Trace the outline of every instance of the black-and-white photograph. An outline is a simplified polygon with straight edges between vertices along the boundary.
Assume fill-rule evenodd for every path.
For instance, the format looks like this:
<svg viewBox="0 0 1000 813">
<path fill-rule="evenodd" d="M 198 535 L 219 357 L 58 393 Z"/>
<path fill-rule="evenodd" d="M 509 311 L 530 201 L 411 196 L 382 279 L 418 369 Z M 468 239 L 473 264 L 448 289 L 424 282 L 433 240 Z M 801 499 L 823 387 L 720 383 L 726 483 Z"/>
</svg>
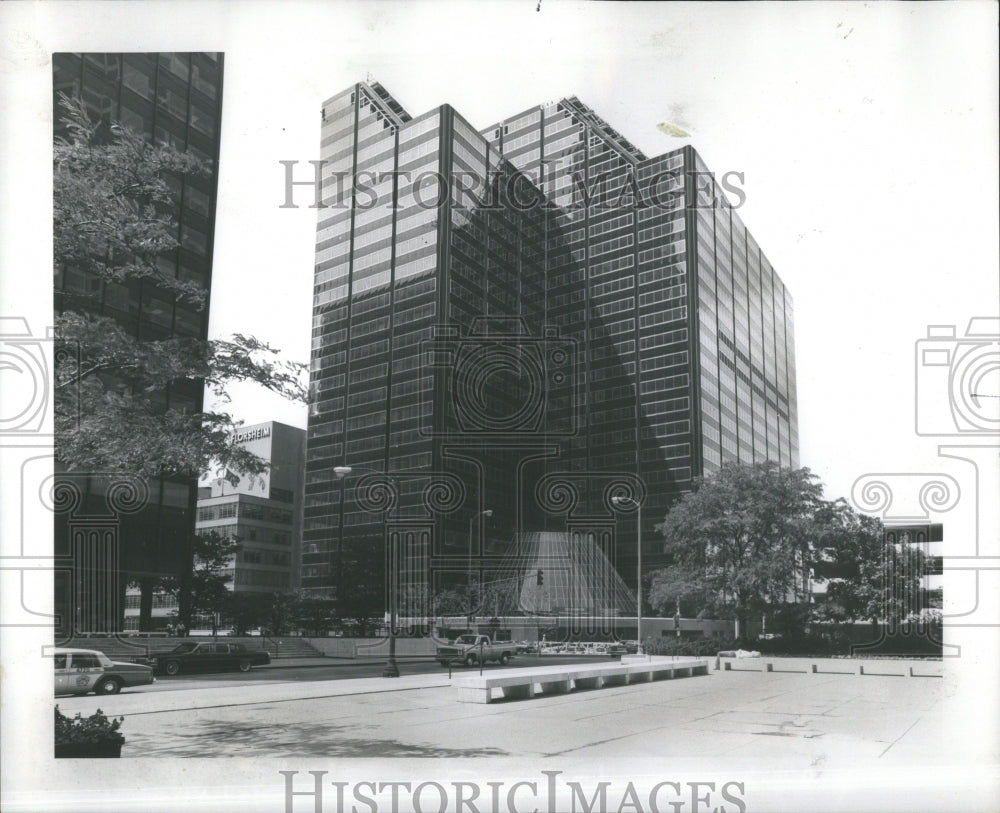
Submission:
<svg viewBox="0 0 1000 813">
<path fill-rule="evenodd" d="M 993 810 L 1000 795 L 1000 505 L 1000 113 L 995 3 L 620 3 L 567 1 L 7 2 L 0 7 L 0 544 L 2 808 L 6 811 L 274 811 L 278 813 L 726 813 Z"/>
</svg>

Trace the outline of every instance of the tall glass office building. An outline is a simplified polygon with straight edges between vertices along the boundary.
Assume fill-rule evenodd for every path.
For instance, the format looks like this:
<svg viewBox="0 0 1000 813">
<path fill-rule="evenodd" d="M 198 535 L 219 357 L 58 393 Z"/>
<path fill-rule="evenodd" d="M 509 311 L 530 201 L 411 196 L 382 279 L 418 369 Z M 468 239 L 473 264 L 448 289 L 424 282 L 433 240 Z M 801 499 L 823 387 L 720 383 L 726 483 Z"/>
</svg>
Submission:
<svg viewBox="0 0 1000 813">
<path fill-rule="evenodd" d="M 317 243 L 311 376 L 315 399 L 309 426 L 304 536 L 303 587 L 360 604 L 357 584 L 378 585 L 368 596 L 373 614 L 383 608 L 383 573 L 396 594 L 414 596 L 489 570 L 491 554 L 510 553 L 528 533 L 560 530 L 596 546 L 634 587 L 637 519 L 612 498 L 643 501 L 644 566 L 657 567 L 662 547 L 653 528 L 694 478 L 730 461 L 798 464 L 792 310 L 788 292 L 694 150 L 688 147 L 650 159 L 575 97 L 540 106 L 478 131 L 447 104 L 414 120 L 379 84 L 360 84 L 324 102 L 322 113 L 322 194 Z M 340 480 L 335 467 L 352 467 Z"/>
<path fill-rule="evenodd" d="M 223 55 L 219 53 L 58 53 L 53 55 L 53 103 L 55 135 L 64 134 L 58 99 L 60 93 L 83 99 L 92 118 L 106 127 L 115 121 L 157 143 L 168 143 L 201 159 L 211 170 L 205 176 L 169 179 L 176 202 L 171 216 L 178 225 L 179 248 L 160 257 L 161 271 L 209 290 L 211 279 L 222 97 Z M 55 587 L 57 611 L 63 631 L 120 631 L 126 583 L 145 583 L 149 595 L 156 577 L 178 574 L 188 564 L 194 527 L 197 481 L 166 478 L 147 481 L 138 506 L 109 494 L 114 476 L 110 473 L 58 473 L 56 485 L 79 497 L 70 510 L 55 514 L 55 555 L 68 563 L 56 570 Z M 71 265 L 55 269 L 55 312 L 70 310 L 115 318 L 132 335 L 151 340 L 174 336 L 207 337 L 208 310 L 180 301 L 150 280 L 131 279 L 120 283 L 106 282 Z M 203 383 L 191 381 L 175 383 L 168 391 L 150 394 L 164 407 L 188 412 L 202 409 Z"/>
</svg>

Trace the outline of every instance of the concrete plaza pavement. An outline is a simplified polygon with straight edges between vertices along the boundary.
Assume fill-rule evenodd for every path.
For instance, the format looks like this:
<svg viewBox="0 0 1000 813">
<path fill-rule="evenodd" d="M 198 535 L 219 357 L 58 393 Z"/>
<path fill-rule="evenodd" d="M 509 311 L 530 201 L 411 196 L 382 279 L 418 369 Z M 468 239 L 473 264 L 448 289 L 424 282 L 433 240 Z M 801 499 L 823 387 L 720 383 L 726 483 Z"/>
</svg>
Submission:
<svg viewBox="0 0 1000 813">
<path fill-rule="evenodd" d="M 710 671 L 709 675 L 487 704 L 461 703 L 446 673 L 299 683 L 275 681 L 158 692 L 129 691 L 115 696 L 58 699 L 64 713 L 102 711 L 125 716 L 123 757 L 388 758 L 486 757 L 611 759 L 660 757 L 674 765 L 717 759 L 749 768 L 779 765 L 786 770 L 904 765 L 936 765 L 946 744 L 943 704 L 955 688 L 941 678 L 858 675 Z"/>
</svg>

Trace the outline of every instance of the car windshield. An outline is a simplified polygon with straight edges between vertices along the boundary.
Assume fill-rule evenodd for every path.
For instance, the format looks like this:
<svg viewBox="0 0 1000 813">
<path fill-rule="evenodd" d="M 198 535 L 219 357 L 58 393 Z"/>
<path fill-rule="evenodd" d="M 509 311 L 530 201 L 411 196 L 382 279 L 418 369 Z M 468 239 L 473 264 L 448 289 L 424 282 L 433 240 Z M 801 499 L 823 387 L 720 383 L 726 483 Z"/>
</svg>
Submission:
<svg viewBox="0 0 1000 813">
<path fill-rule="evenodd" d="M 179 645 L 170 652 L 173 654 L 179 654 L 183 653 L 190 652 L 196 649 L 198 645 L 196 643 L 188 642 Z"/>
<path fill-rule="evenodd" d="M 477 640 L 477 636 L 473 635 L 461 635 L 457 640 L 458 643 L 465 644 L 475 644 Z"/>
</svg>

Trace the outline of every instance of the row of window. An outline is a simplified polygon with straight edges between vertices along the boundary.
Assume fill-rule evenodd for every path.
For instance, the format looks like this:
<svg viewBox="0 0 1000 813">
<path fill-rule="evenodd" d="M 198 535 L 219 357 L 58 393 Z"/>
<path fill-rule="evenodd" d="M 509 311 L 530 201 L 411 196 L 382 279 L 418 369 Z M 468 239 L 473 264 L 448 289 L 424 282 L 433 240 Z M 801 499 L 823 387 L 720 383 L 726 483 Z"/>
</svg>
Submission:
<svg viewBox="0 0 1000 813">
<path fill-rule="evenodd" d="M 231 518 L 252 519 L 288 525 L 292 524 L 292 513 L 289 509 L 267 506 L 257 503 L 232 501 L 215 505 L 198 506 L 196 522 L 206 522 Z M 285 494 L 289 499 L 281 501 L 292 502 L 292 492 L 285 490 Z"/>
<path fill-rule="evenodd" d="M 289 588 L 291 581 L 290 573 L 261 570 L 252 570 L 238 569 L 235 574 L 235 585 L 280 588 Z"/>
<path fill-rule="evenodd" d="M 240 552 L 239 557 L 242 562 L 249 564 L 289 567 L 291 562 L 291 556 L 289 552 L 283 551 L 274 551 L 261 549 L 243 548 Z"/>
</svg>

